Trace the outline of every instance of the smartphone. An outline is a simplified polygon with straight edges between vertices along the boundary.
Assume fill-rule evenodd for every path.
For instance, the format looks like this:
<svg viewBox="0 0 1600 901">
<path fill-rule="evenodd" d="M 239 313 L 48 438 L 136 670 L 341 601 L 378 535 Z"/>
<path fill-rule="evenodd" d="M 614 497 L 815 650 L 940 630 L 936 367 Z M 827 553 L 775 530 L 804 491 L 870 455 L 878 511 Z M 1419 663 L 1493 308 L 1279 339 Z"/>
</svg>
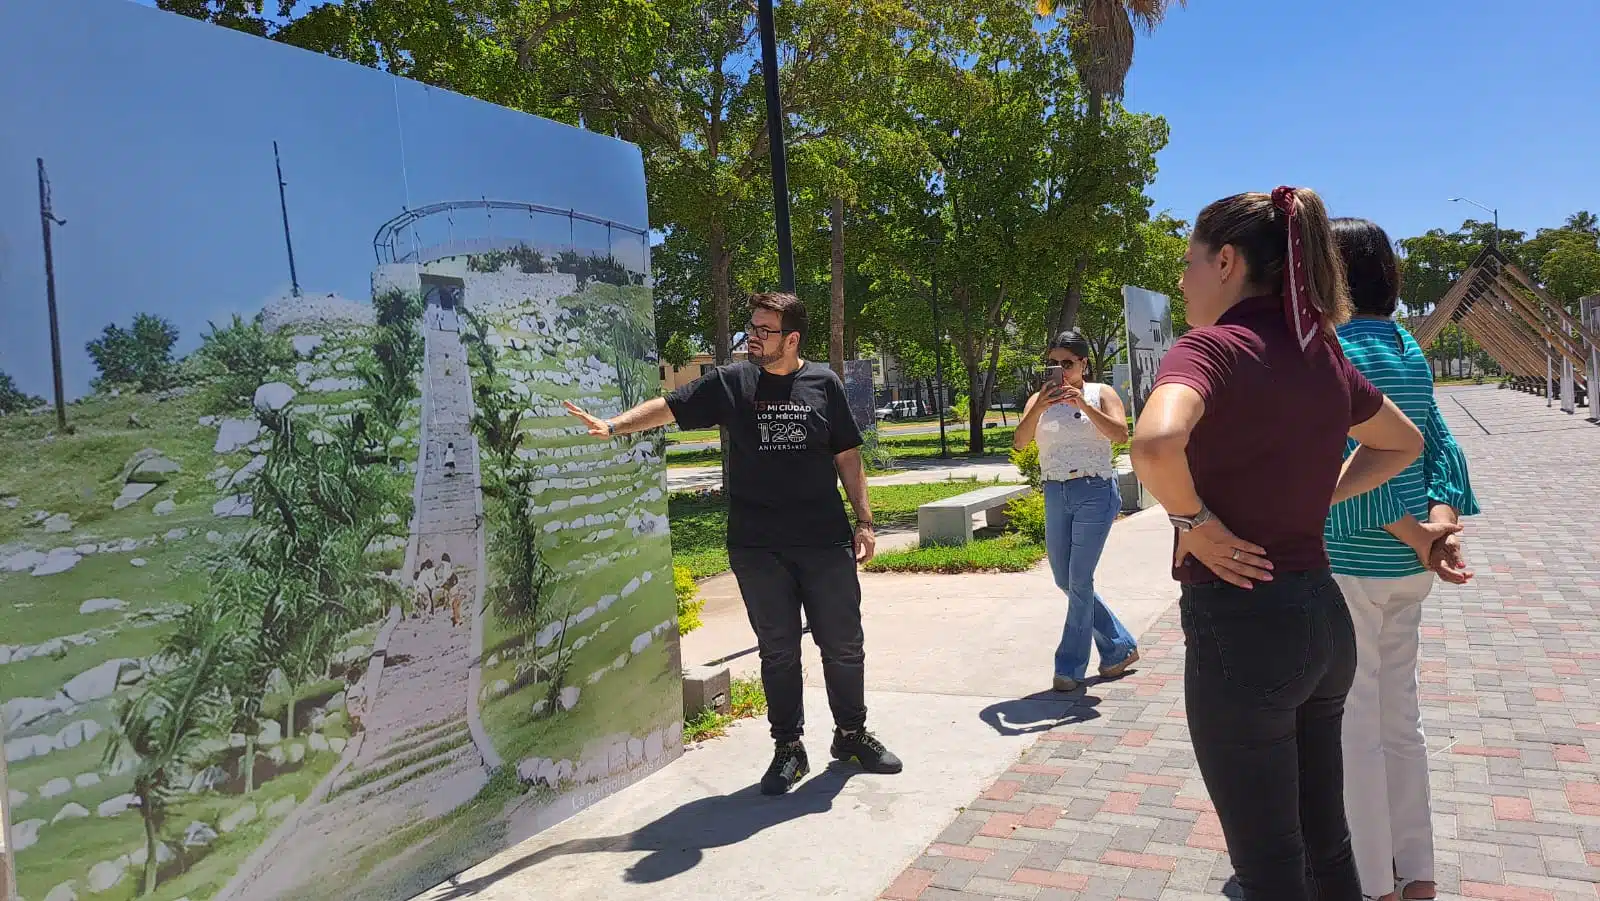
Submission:
<svg viewBox="0 0 1600 901">
<path fill-rule="evenodd" d="M 1063 367 L 1059 365 L 1050 365 L 1045 369 L 1044 380 L 1044 387 L 1060 387 L 1064 385 L 1065 371 Z"/>
</svg>

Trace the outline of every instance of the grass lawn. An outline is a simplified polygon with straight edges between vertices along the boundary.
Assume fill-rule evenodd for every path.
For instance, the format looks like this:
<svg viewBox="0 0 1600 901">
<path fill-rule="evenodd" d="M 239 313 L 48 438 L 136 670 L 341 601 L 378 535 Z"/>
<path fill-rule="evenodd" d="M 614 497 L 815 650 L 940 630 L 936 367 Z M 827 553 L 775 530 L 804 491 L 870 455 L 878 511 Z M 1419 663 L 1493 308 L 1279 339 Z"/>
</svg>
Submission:
<svg viewBox="0 0 1600 901">
<path fill-rule="evenodd" d="M 980 572 L 1024 572 L 1038 564 L 1047 555 L 1044 546 L 1029 541 L 1022 535 L 1011 533 L 992 538 L 977 539 L 962 547 L 928 547 L 880 554 L 864 567 L 868 572 L 923 573 L 954 574 Z"/>
<path fill-rule="evenodd" d="M 703 741 L 725 735 L 727 727 L 738 720 L 760 716 L 767 711 L 767 700 L 758 678 L 746 677 L 733 679 L 730 686 L 731 712 L 724 714 L 708 709 L 685 721 L 683 739 L 686 744 Z"/>
<path fill-rule="evenodd" d="M 674 564 L 688 567 L 695 579 L 703 579 L 727 571 L 728 563 L 725 545 L 727 514 L 725 497 L 720 493 L 686 493 L 672 494 L 669 504 Z M 915 526 L 918 510 L 922 504 L 968 492 L 984 484 L 974 480 L 951 480 L 907 485 L 876 486 L 870 489 L 874 517 L 880 530 L 898 526 Z"/>
</svg>

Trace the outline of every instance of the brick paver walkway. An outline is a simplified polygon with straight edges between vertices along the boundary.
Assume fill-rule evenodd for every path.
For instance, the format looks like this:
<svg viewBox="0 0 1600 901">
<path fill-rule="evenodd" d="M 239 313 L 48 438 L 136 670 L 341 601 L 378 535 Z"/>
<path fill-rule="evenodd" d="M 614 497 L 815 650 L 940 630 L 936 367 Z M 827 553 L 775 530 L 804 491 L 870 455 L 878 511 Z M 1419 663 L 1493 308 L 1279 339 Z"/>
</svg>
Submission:
<svg viewBox="0 0 1600 901">
<path fill-rule="evenodd" d="M 1600 426 L 1548 409 L 1542 399 L 1487 387 L 1441 391 L 1441 406 L 1468 455 L 1484 514 L 1471 520 L 1464 540 L 1478 577 L 1466 588 L 1440 587 L 1429 601 L 1422 646 L 1423 707 L 1430 749 L 1441 896 L 1510 901 L 1596 901 L 1600 867 L 1600 557 L 1595 544 L 1600 503 Z M 1144 664 L 1120 682 L 1093 686 L 1065 723 L 1051 730 L 977 800 L 881 896 L 898 901 L 1130 899 L 1170 901 L 1221 896 L 1232 873 L 1222 838 L 1189 745 L 1182 698 L 1183 647 L 1175 606 L 1142 638 Z"/>
</svg>

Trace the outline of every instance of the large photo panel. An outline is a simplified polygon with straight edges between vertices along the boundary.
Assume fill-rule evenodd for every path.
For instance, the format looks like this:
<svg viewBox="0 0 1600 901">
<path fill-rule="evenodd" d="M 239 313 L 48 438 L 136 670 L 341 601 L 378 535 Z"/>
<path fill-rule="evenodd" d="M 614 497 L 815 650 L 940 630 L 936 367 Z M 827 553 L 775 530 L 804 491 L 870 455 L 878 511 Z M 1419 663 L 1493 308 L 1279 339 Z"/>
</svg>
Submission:
<svg viewBox="0 0 1600 901">
<path fill-rule="evenodd" d="M 660 436 L 596 442 L 561 409 L 563 400 L 611 414 L 656 392 L 645 187 L 635 146 L 120 0 L 9 0 L 0 7 L 0 91 L 8 100 L 0 151 L 0 661 L 6 840 L 18 897 L 250 901 L 408 898 L 669 761 L 681 751 L 681 691 Z"/>
</svg>

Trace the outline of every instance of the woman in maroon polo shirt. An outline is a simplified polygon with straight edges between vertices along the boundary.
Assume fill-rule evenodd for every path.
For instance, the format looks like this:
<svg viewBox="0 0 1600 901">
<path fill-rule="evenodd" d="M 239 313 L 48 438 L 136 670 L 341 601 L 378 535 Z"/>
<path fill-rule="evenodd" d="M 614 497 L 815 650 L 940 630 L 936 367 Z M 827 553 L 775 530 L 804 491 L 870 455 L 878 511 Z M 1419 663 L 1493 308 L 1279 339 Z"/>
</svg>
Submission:
<svg viewBox="0 0 1600 901">
<path fill-rule="evenodd" d="M 1240 194 L 1210 204 L 1195 221 L 1181 284 L 1192 330 L 1177 341 L 1162 362 L 1154 390 L 1136 425 L 1131 454 L 1138 477 L 1168 512 L 1177 532 L 1173 575 L 1182 585 L 1180 608 L 1186 644 L 1185 687 L 1188 723 L 1196 759 L 1217 813 L 1245 899 L 1355 901 L 1362 898 L 1343 807 L 1341 719 L 1355 664 L 1354 632 L 1323 543 L 1323 526 L 1333 502 L 1372 490 L 1403 470 L 1424 448 L 1418 429 L 1345 359 L 1331 330 L 1349 317 L 1350 300 L 1324 205 L 1310 190 L 1279 188 L 1271 194 Z M 1361 445 L 1344 465 L 1347 435 Z"/>
</svg>

